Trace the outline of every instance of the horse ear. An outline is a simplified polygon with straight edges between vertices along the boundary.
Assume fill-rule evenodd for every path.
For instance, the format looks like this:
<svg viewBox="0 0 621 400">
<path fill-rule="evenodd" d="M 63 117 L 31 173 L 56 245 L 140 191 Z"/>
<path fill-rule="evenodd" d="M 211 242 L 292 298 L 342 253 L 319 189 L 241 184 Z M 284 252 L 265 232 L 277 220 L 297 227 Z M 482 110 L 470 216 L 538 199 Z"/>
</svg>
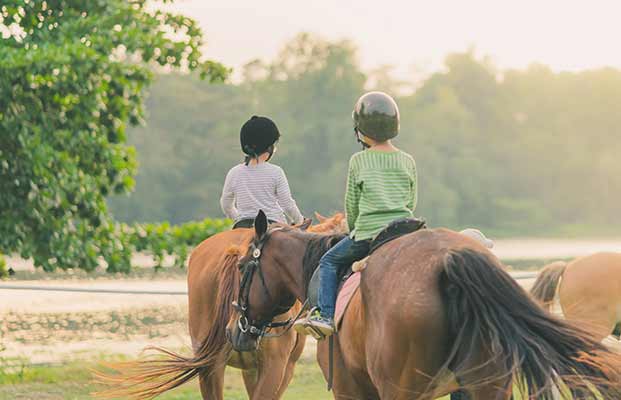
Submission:
<svg viewBox="0 0 621 400">
<path fill-rule="evenodd" d="M 266 234 L 268 226 L 268 221 L 265 213 L 261 210 L 260 209 L 254 221 L 254 224 L 256 237 L 260 239 Z"/>
<path fill-rule="evenodd" d="M 320 213 L 316 212 L 315 211 L 315 216 L 319 222 L 320 223 L 321 223 L 325 222 L 327 218 L 321 215 Z"/>
<path fill-rule="evenodd" d="M 305 218 L 302 223 L 298 226 L 300 230 L 305 231 L 310 227 L 312 223 L 312 219 L 308 218 Z"/>
</svg>

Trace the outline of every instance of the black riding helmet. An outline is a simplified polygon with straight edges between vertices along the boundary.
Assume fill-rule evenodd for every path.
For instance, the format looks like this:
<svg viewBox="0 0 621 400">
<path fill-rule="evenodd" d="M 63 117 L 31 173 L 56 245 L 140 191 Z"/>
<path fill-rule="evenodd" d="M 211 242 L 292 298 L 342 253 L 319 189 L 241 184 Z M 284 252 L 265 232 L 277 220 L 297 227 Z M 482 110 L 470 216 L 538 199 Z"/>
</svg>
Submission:
<svg viewBox="0 0 621 400">
<path fill-rule="evenodd" d="M 275 123 L 270 118 L 254 115 L 242 126 L 240 133 L 240 140 L 242 151 L 248 156 L 254 158 L 266 152 L 270 152 L 270 158 L 273 153 L 274 145 L 280 138 L 280 133 Z"/>
<path fill-rule="evenodd" d="M 397 136 L 399 132 L 400 118 L 398 106 L 391 96 L 383 92 L 375 91 L 367 93 L 360 97 L 356 104 L 352 113 L 352 117 L 354 121 L 354 127 L 355 131 L 378 141 L 385 141 L 393 138 Z"/>
</svg>

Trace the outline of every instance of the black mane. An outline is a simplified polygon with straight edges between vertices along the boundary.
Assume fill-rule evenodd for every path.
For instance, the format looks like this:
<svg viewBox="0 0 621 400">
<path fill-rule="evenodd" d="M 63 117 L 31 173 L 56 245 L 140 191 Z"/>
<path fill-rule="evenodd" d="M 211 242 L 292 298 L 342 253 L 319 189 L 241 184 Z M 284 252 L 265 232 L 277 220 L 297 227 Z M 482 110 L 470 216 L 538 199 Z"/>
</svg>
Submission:
<svg viewBox="0 0 621 400">
<path fill-rule="evenodd" d="M 314 234 L 309 240 L 302 260 L 303 268 L 304 291 L 307 292 L 309 283 L 315 270 L 318 268 L 321 257 L 333 246 L 347 235 L 341 234 L 328 235 L 322 234 Z"/>
</svg>

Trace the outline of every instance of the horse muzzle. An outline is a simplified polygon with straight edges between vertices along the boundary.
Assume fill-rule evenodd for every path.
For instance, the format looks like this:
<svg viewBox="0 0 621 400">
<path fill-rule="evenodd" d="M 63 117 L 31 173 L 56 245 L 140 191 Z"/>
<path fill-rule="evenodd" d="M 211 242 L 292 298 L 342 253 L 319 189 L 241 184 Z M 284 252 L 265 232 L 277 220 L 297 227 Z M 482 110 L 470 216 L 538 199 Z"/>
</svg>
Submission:
<svg viewBox="0 0 621 400">
<path fill-rule="evenodd" d="M 240 328 L 238 322 L 232 325 L 234 326 L 229 325 L 226 329 L 226 335 L 227 339 L 231 344 L 234 350 L 240 352 L 252 352 L 257 350 L 259 345 L 259 337 L 249 333 L 250 332 L 243 332 Z"/>
</svg>

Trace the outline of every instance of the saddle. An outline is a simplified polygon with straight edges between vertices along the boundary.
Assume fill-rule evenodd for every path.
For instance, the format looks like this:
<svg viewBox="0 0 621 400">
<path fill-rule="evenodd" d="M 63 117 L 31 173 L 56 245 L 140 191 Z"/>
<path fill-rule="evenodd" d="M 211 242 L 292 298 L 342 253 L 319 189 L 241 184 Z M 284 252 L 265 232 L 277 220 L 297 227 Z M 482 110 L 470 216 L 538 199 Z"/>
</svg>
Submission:
<svg viewBox="0 0 621 400">
<path fill-rule="evenodd" d="M 378 234 L 372 242 L 370 246 L 369 256 L 378 249 L 391 241 L 403 236 L 417 231 L 426 228 L 426 222 L 424 219 L 412 218 L 402 218 L 394 221 Z M 357 290 L 360 280 L 360 272 L 354 272 L 351 265 L 341 271 L 338 271 L 338 279 L 337 300 L 335 316 L 335 323 L 338 325 L 351 298 Z M 308 286 L 307 293 L 308 302 L 311 307 L 316 307 L 318 303 L 319 275 L 319 268 L 317 268 L 313 274 Z"/>
</svg>

